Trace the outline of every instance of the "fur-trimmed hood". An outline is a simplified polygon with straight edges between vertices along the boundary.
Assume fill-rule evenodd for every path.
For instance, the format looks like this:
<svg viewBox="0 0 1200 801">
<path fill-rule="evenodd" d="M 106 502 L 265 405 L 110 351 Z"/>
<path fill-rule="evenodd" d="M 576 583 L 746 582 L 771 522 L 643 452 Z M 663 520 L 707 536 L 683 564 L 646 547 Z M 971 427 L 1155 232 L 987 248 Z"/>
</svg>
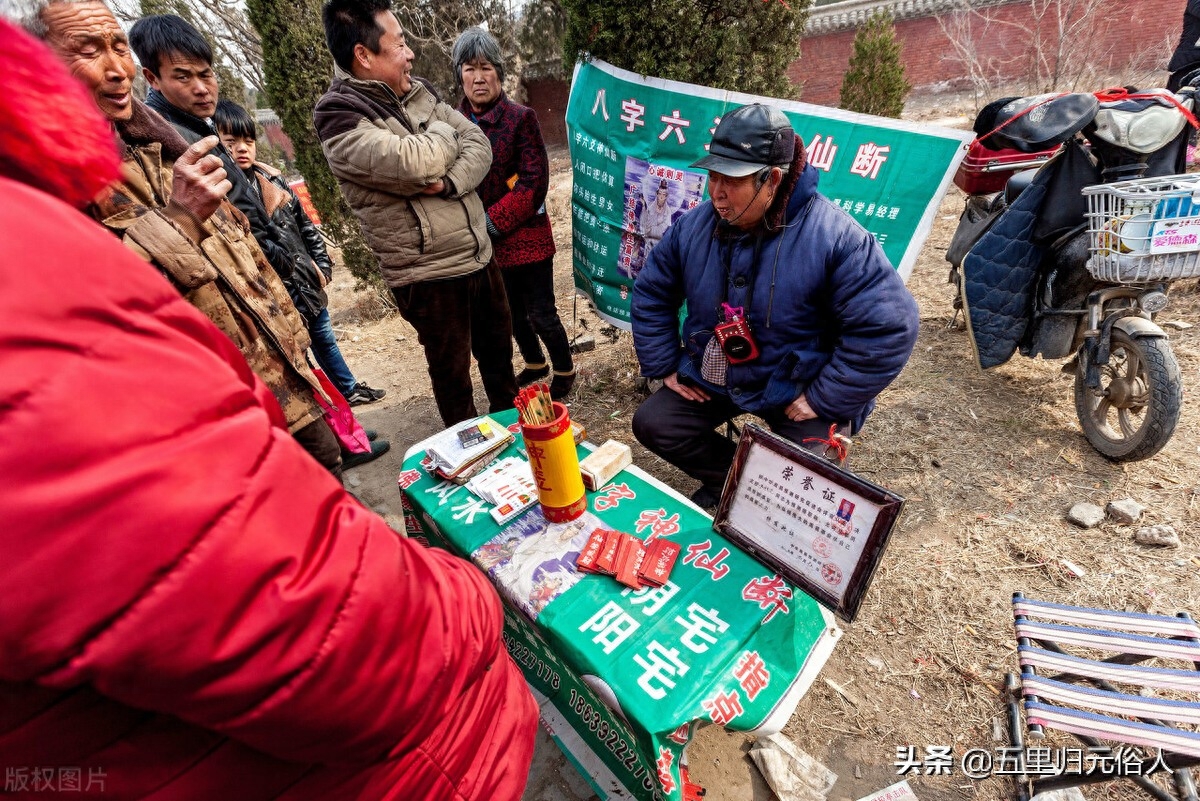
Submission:
<svg viewBox="0 0 1200 801">
<path fill-rule="evenodd" d="M 775 197 L 759 225 L 755 227 L 754 232 L 773 232 L 779 230 L 797 210 L 788 210 L 793 197 L 799 187 L 804 200 L 816 190 L 815 176 L 810 176 L 810 180 L 802 181 L 807 163 L 807 158 L 802 139 L 797 135 L 795 139 L 793 160 L 785 173 Z M 723 237 L 738 237 L 744 232 L 735 226 L 720 221 L 714 230 L 714 236 Z"/>
<path fill-rule="evenodd" d="M 775 198 L 765 216 L 765 224 L 768 229 L 773 231 L 779 229 L 785 222 L 788 215 L 787 210 L 792 195 L 800 183 L 801 176 L 807 163 L 807 156 L 802 139 L 797 135 L 795 139 L 794 153 L 792 162 L 785 174 Z"/>
<path fill-rule="evenodd" d="M 486 177 L 492 162 L 492 147 L 486 135 L 459 112 L 439 100 L 417 79 L 402 99 L 385 83 L 348 77 L 344 71 L 337 71 L 328 91 L 315 105 L 313 122 L 331 171 L 337 177 L 343 196 L 360 221 L 366 241 L 379 260 L 381 276 L 392 289 L 421 281 L 461 277 L 485 267 L 493 256 L 483 205 L 475 189 Z M 436 195 L 423 194 L 426 186 L 441 180 L 445 191 Z"/>
<path fill-rule="evenodd" d="M 133 98 L 133 114 L 130 120 L 116 122 L 115 127 L 119 137 L 126 146 L 135 147 L 158 143 L 162 146 L 162 157 L 164 161 L 172 162 L 178 159 L 188 148 L 188 144 L 172 125 L 159 114 L 141 101 Z"/>
</svg>

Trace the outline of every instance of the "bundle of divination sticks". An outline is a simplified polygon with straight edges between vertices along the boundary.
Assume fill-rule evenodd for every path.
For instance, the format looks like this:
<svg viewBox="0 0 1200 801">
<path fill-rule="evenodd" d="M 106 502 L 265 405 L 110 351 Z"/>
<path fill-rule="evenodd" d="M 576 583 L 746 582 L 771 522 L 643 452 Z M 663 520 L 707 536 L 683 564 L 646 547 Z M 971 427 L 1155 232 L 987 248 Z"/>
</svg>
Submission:
<svg viewBox="0 0 1200 801">
<path fill-rule="evenodd" d="M 519 412 L 522 423 L 526 425 L 546 425 L 552 423 L 556 416 L 549 391 L 548 383 L 539 383 L 521 389 L 518 396 L 513 401 Z"/>
</svg>

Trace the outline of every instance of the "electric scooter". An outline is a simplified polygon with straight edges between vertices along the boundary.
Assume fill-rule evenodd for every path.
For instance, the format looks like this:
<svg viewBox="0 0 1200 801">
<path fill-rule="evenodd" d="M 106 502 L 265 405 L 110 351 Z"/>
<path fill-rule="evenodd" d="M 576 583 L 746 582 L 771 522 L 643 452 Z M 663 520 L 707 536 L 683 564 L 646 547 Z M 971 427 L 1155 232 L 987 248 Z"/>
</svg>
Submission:
<svg viewBox="0 0 1200 801">
<path fill-rule="evenodd" d="M 1182 404 L 1181 376 L 1166 333 L 1153 318 L 1166 307 L 1171 282 L 1200 275 L 1200 176 L 1182 174 L 1190 126 L 1198 125 L 1192 111 L 1200 71 L 1178 95 L 1162 89 L 1139 91 L 1116 90 L 1003 99 L 984 108 L 975 122 L 976 139 L 955 180 L 968 192 L 966 206 L 946 256 L 979 367 L 984 370 L 1007 362 L 1014 355 L 1069 360 L 1063 370 L 1073 372 L 1075 406 L 1085 438 L 1098 452 L 1115 461 L 1146 460 L 1164 447 L 1174 432 Z"/>
</svg>

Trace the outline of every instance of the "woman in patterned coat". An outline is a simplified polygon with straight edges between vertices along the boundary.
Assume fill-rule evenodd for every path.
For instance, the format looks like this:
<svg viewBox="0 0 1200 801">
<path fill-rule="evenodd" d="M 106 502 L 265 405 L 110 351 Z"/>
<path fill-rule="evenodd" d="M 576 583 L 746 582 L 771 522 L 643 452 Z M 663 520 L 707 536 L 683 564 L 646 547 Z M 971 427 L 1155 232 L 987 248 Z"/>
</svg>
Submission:
<svg viewBox="0 0 1200 801">
<path fill-rule="evenodd" d="M 455 76 L 464 95 L 458 110 L 482 129 L 492 144 L 493 158 L 490 171 L 477 189 L 487 211 L 487 229 L 493 243 L 495 261 L 501 269 L 511 309 L 513 333 L 526 365 L 517 379 L 520 385 L 547 377 L 553 367 L 551 395 L 558 400 L 567 395 L 576 376 L 568 339 L 556 307 L 553 283 L 554 242 L 545 202 L 549 181 L 549 161 L 534 110 L 508 100 L 501 86 L 505 73 L 498 43 L 485 31 L 475 26 L 459 36 L 452 51 Z M 542 345 L 549 354 L 548 365 Z"/>
</svg>

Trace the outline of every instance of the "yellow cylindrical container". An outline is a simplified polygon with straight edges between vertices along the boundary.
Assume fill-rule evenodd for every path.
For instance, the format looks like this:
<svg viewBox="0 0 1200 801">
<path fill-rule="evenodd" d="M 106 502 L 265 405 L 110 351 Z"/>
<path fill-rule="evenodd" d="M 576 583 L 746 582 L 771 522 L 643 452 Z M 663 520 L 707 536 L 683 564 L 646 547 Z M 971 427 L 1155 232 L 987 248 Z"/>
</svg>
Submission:
<svg viewBox="0 0 1200 801">
<path fill-rule="evenodd" d="M 586 499 L 568 411 L 562 403 L 553 402 L 555 417 L 551 423 L 539 425 L 520 423 L 531 468 L 537 485 L 539 501 L 546 519 L 551 522 L 565 522 L 579 517 L 586 509 Z"/>
</svg>

